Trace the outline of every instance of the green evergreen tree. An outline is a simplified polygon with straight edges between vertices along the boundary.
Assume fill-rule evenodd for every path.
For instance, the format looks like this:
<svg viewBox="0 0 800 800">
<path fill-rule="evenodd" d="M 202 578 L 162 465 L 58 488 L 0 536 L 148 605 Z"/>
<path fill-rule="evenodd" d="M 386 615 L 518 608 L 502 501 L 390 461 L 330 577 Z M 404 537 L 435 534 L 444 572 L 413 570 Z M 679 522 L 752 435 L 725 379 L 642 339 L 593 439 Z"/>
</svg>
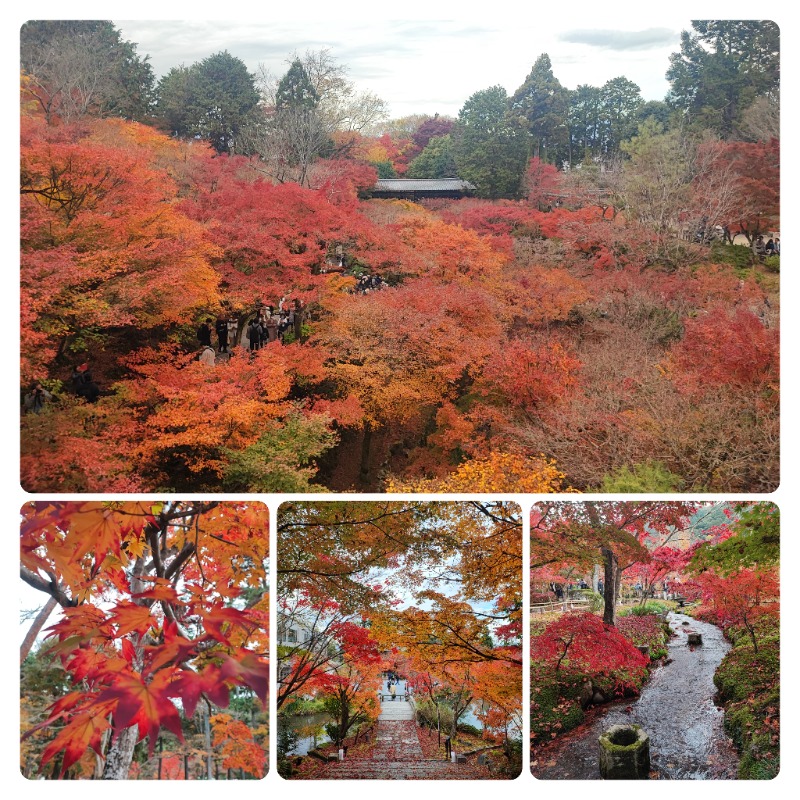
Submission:
<svg viewBox="0 0 800 800">
<path fill-rule="evenodd" d="M 518 122 L 507 114 L 508 97 L 504 87 L 494 86 L 473 94 L 461 109 L 452 134 L 453 154 L 459 177 L 474 183 L 480 197 L 515 197 L 519 195 L 522 179 L 527 162 L 527 146 L 525 130 Z"/>
<path fill-rule="evenodd" d="M 568 101 L 567 124 L 570 142 L 569 163 L 573 164 L 600 154 L 601 104 L 600 90 L 596 87 L 589 85 L 579 85 L 576 90 L 568 92 L 567 97 Z"/>
<path fill-rule="evenodd" d="M 724 138 L 729 138 L 735 134 L 743 112 L 759 97 L 768 97 L 776 94 L 779 87 L 779 28 L 774 22 L 753 20 L 707 20 L 692 22 L 693 32 L 682 31 L 680 52 L 672 54 L 666 76 L 671 85 L 668 101 L 683 112 L 694 127 L 713 130 Z"/>
<path fill-rule="evenodd" d="M 279 82 L 276 94 L 276 107 L 280 110 L 289 108 L 294 109 L 316 109 L 320 99 L 319 95 L 313 86 L 306 70 L 299 59 L 294 59 L 288 71 Z"/>
<path fill-rule="evenodd" d="M 452 139 L 450 135 L 432 137 L 423 150 L 410 164 L 406 174 L 410 178 L 434 179 L 439 178 L 458 177 L 458 172 L 453 154 Z"/>
<path fill-rule="evenodd" d="M 602 108 L 601 116 L 602 120 L 602 150 L 604 155 L 612 156 L 618 153 L 620 144 L 635 134 L 637 129 L 637 111 L 643 102 L 640 89 L 637 85 L 623 76 L 608 81 L 601 89 L 600 93 Z"/>
<path fill-rule="evenodd" d="M 669 130 L 672 126 L 672 117 L 675 112 L 673 108 L 667 103 L 663 101 L 646 101 L 639 105 L 636 112 L 637 133 L 639 125 L 646 120 L 651 118 L 656 122 L 661 125 L 664 130 Z"/>
<path fill-rule="evenodd" d="M 223 51 L 194 64 L 187 69 L 182 67 L 171 70 L 159 83 L 158 92 L 157 115 L 168 130 L 180 136 L 197 137 L 208 140 L 219 153 L 234 151 L 237 137 L 260 100 L 254 78 L 241 60 Z"/>
<path fill-rule="evenodd" d="M 557 164 L 565 154 L 568 139 L 567 134 L 568 92 L 554 76 L 550 59 L 547 54 L 542 54 L 536 61 L 524 82 L 511 97 L 510 106 L 512 113 L 524 119 L 533 140 L 530 155 L 537 156 L 544 161 Z"/>
<path fill-rule="evenodd" d="M 157 117 L 161 126 L 171 135 L 182 136 L 188 136 L 193 127 L 189 110 L 190 106 L 189 83 L 190 69 L 182 65 L 173 68 L 165 75 L 161 79 L 158 86 Z"/>
</svg>

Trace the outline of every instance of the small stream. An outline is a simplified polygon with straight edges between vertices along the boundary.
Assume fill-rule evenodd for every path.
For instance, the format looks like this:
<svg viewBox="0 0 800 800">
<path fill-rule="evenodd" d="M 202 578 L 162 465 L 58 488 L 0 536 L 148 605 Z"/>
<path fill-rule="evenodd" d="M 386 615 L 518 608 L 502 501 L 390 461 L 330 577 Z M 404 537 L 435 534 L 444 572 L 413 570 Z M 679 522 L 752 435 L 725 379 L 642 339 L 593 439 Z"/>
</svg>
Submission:
<svg viewBox="0 0 800 800">
<path fill-rule="evenodd" d="M 730 647 L 719 628 L 678 613 L 669 613 L 668 621 L 676 635 L 669 643 L 669 663 L 654 670 L 638 699 L 616 702 L 598 711 L 592 720 L 537 752 L 532 770 L 535 777 L 542 779 L 600 779 L 598 763 L 598 736 L 613 724 L 639 724 L 650 736 L 651 767 L 659 779 L 735 779 L 738 756 L 723 731 L 723 711 L 714 705 L 713 698 L 716 690 L 712 680 L 715 670 Z M 703 644 L 691 650 L 687 644 L 687 631 L 702 633 Z"/>
</svg>

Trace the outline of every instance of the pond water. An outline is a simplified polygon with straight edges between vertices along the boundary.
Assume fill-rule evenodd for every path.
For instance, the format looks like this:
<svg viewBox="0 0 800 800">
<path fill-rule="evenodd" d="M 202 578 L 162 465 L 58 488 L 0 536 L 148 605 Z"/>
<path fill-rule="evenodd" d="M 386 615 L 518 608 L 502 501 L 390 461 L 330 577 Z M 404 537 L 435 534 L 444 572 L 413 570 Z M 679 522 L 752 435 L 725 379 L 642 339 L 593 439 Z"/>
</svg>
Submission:
<svg viewBox="0 0 800 800">
<path fill-rule="evenodd" d="M 322 713 L 303 715 L 304 716 L 289 716 L 281 717 L 279 724 L 295 732 L 298 736 L 295 746 L 288 751 L 288 755 L 306 755 L 311 750 L 331 741 L 325 730 L 324 725 L 332 720 L 329 714 Z"/>
<path fill-rule="evenodd" d="M 600 779 L 598 763 L 598 736 L 613 724 L 639 724 L 650 736 L 651 767 L 660 779 L 736 779 L 738 756 L 723 731 L 723 711 L 714 705 L 715 688 L 713 678 L 715 670 L 730 647 L 719 628 L 678 613 L 669 613 L 668 621 L 676 635 L 669 643 L 669 663 L 655 669 L 638 699 L 622 701 L 599 709 L 590 721 L 534 754 L 533 775 L 543 779 Z M 688 631 L 702 634 L 703 645 L 691 648 L 687 642 Z"/>
</svg>

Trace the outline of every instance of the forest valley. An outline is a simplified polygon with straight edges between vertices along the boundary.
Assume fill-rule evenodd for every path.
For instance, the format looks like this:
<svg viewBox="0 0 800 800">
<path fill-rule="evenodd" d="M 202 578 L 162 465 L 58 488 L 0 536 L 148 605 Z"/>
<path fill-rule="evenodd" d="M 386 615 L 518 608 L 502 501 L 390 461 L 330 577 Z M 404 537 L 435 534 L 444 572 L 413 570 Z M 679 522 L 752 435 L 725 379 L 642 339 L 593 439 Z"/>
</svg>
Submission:
<svg viewBox="0 0 800 800">
<path fill-rule="evenodd" d="M 20 578 L 48 599 L 36 613 L 21 649 L 21 771 L 26 778 L 115 779 L 262 778 L 268 768 L 268 681 L 269 619 L 267 563 L 269 545 L 267 508 L 259 504 L 220 502 L 30 502 L 22 508 Z M 44 629 L 51 614 L 56 621 Z"/>
<path fill-rule="evenodd" d="M 521 769 L 521 678 L 522 674 L 521 521 L 518 507 L 510 503 L 298 502 L 281 505 L 278 526 L 278 769 L 284 777 L 318 778 L 319 760 L 290 754 L 296 738 L 288 720 L 323 711 L 330 720 L 325 726 L 332 753 L 347 747 L 347 759 L 368 758 L 381 705 L 378 693 L 387 672 L 401 677 L 414 701 L 414 716 L 426 759 L 445 759 L 445 739 L 449 736 L 455 750 L 487 753 L 486 777 L 515 777 Z M 465 725 L 462 715 L 472 708 L 481 726 Z"/>
<path fill-rule="evenodd" d="M 531 517 L 531 732 L 532 762 L 546 744 L 580 725 L 593 707 L 623 698 L 637 697 L 648 679 L 650 670 L 664 663 L 671 633 L 665 612 L 675 609 L 720 627 L 732 646 L 714 674 L 718 703 L 725 708 L 724 728 L 740 754 L 739 779 L 769 779 L 779 771 L 779 509 L 771 503 L 698 504 L 679 502 L 561 503 L 535 505 Z M 582 576 L 591 577 L 594 570 L 604 579 L 599 592 L 592 588 L 576 589 Z M 552 586 L 574 584 L 576 590 L 556 599 Z"/>
<path fill-rule="evenodd" d="M 556 159 L 555 137 L 521 126 L 539 90 L 532 77 L 517 102 L 494 89 L 474 94 L 455 121 L 421 118 L 408 130 L 371 136 L 337 118 L 313 60 L 297 61 L 261 106 L 261 139 L 251 141 L 236 128 L 221 136 L 165 123 L 163 117 L 116 106 L 56 90 L 23 35 L 21 147 L 21 375 L 24 395 L 37 381 L 50 397 L 21 420 L 22 484 L 27 491 L 520 491 L 771 491 L 778 485 L 778 255 L 765 253 L 758 240 L 779 228 L 779 144 L 773 136 L 699 117 L 708 128 L 673 126 L 663 109 L 634 100 L 606 137 L 569 145 L 572 167 Z M 432 142 L 452 137 L 458 175 L 476 182 L 478 197 L 416 202 L 368 198 L 384 161 L 398 174 L 440 174 L 412 167 Z M 239 340 L 259 308 L 281 302 L 303 314 L 289 335 L 252 353 L 234 346 L 231 358 L 212 367 L 197 360 L 199 323 L 220 316 L 238 321 Z M 69 391 L 71 371 L 87 363 L 100 393 L 90 401 Z M 514 149 L 505 151 L 491 136 L 516 107 Z M 381 276 L 385 288 L 367 293 L 353 291 L 363 274 Z M 313 123 L 326 124 L 315 149 L 300 152 Z M 228 55 L 189 68 L 189 78 L 221 62 L 239 61 Z M 532 76 L 552 76 L 548 60 L 539 59 Z M 514 177 L 506 186 L 491 183 L 500 170 Z"/>
</svg>

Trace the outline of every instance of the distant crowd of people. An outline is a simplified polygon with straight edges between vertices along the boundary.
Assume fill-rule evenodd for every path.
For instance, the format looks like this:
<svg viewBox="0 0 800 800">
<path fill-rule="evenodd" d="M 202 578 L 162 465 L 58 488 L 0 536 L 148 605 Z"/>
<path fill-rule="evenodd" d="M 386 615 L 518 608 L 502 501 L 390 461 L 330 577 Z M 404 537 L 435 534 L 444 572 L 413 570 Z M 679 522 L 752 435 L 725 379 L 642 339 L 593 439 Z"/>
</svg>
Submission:
<svg viewBox="0 0 800 800">
<path fill-rule="evenodd" d="M 246 324 L 244 331 L 249 351 L 253 352 L 274 341 L 285 343 L 289 335 L 295 332 L 297 315 L 302 313 L 302 306 L 297 299 L 292 307 L 284 307 L 286 298 L 282 298 L 277 307 L 266 305 L 259 306 Z M 222 315 L 215 320 L 209 316 L 198 327 L 196 333 L 200 348 L 195 357 L 202 363 L 214 366 L 221 354 L 229 358 L 242 337 L 239 327 L 239 321 L 235 317 Z M 91 403 L 96 403 L 102 392 L 94 379 L 87 363 L 73 367 L 70 384 L 73 393 Z M 40 413 L 55 397 L 38 382 L 22 395 L 22 410 L 26 413 Z M 365 274 L 359 277 L 353 292 L 365 294 L 388 286 L 381 276 Z M 215 348 L 213 340 L 216 335 L 217 344 Z"/>
<path fill-rule="evenodd" d="M 402 694 L 408 694 L 408 682 L 406 681 L 403 683 L 398 675 L 392 671 L 389 671 L 386 683 L 387 688 L 392 700 L 395 700 L 399 690 Z M 383 694 L 382 690 L 379 690 L 379 694 Z"/>
<path fill-rule="evenodd" d="M 249 351 L 253 352 L 274 341 L 286 342 L 287 335 L 294 332 L 297 315 L 301 312 L 301 304 L 297 300 L 292 308 L 284 307 L 285 298 L 282 298 L 277 309 L 271 305 L 258 306 L 252 317 L 245 323 L 244 333 Z M 241 339 L 237 318 L 218 317 L 215 323 L 210 317 L 200 324 L 197 330 L 197 336 L 201 350 L 198 356 L 199 362 L 214 366 L 218 355 L 224 354 L 229 357 Z M 218 346 L 215 350 L 212 340 L 216 332 Z"/>
<path fill-rule="evenodd" d="M 247 328 L 247 335 L 250 351 L 254 351 L 273 341 L 284 341 L 288 332 L 294 332 L 295 319 L 298 308 L 283 309 L 283 300 L 277 310 L 272 306 L 265 306 L 258 309 L 256 314 L 249 322 Z"/>
<path fill-rule="evenodd" d="M 553 581 L 548 586 L 550 597 L 554 597 L 557 602 L 579 598 L 583 590 L 587 590 L 591 588 L 583 578 L 576 583 L 571 582 L 564 584 Z M 645 588 L 639 580 L 633 587 L 633 596 L 638 598 L 659 596 L 668 599 L 672 596 L 672 585 L 666 580 L 662 580 L 658 589 L 658 584 L 654 583 Z M 598 579 L 596 591 L 602 595 L 604 591 L 604 584 L 602 579 Z"/>
<path fill-rule="evenodd" d="M 551 582 L 549 586 L 550 591 L 554 594 L 557 600 L 562 600 L 565 596 L 569 597 L 577 590 L 584 590 L 590 588 L 584 579 L 580 579 L 577 584 L 569 583 L 565 585 L 560 583 Z M 598 581 L 599 585 L 602 586 L 602 581 Z M 602 592 L 602 588 L 598 590 Z"/>
</svg>

